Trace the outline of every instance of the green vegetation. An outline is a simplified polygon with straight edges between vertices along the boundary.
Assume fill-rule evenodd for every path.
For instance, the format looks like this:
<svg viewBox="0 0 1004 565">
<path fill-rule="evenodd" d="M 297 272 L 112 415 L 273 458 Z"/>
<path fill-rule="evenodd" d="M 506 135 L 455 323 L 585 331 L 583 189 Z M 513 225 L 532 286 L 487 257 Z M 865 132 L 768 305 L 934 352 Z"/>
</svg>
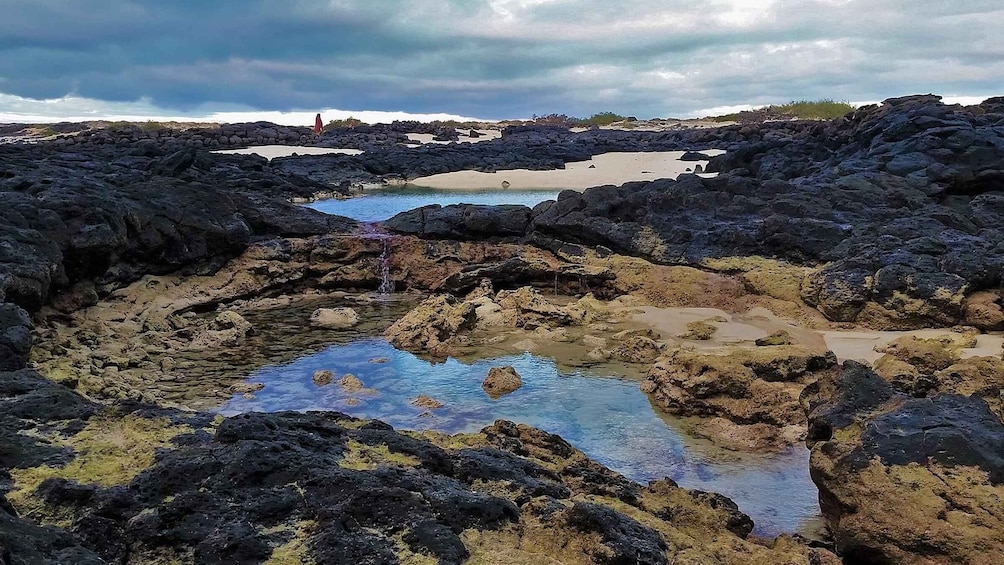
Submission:
<svg viewBox="0 0 1004 565">
<path fill-rule="evenodd" d="M 40 136 L 49 137 L 58 135 L 58 132 L 52 128 L 48 126 L 41 127 L 31 128 L 35 134 Z"/>
<path fill-rule="evenodd" d="M 623 121 L 628 118 L 609 111 L 607 112 L 602 112 L 594 114 L 591 117 L 581 120 L 582 124 L 588 126 L 594 125 L 599 126 L 606 126 L 616 122 Z"/>
<path fill-rule="evenodd" d="M 139 130 L 146 132 L 152 132 L 164 130 L 168 127 L 160 122 L 152 121 L 148 121 L 146 122 L 142 122 L 138 124 Z"/>
<path fill-rule="evenodd" d="M 823 99 L 815 101 L 801 100 L 779 105 L 771 105 L 758 108 L 751 111 L 735 113 L 712 117 L 711 119 L 717 122 L 741 121 L 742 116 L 760 114 L 765 119 L 776 119 L 791 118 L 809 120 L 828 120 L 837 118 L 854 111 L 855 107 L 844 101 L 835 101 L 831 99 Z"/>
<path fill-rule="evenodd" d="M 353 128 L 366 124 L 362 121 L 351 116 L 347 118 L 339 120 L 331 120 L 327 125 L 323 127 L 323 131 L 327 131 L 339 128 Z"/>
</svg>

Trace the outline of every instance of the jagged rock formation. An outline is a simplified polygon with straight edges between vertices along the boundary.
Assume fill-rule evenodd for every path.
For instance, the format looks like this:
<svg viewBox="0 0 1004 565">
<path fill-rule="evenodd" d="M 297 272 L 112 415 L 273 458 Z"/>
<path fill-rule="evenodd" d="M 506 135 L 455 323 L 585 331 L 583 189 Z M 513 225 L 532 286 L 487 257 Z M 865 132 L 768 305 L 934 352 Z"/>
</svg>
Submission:
<svg viewBox="0 0 1004 565">
<path fill-rule="evenodd" d="M 661 180 L 562 192 L 556 202 L 545 202 L 531 210 L 514 208 L 485 210 L 474 206 L 431 208 L 404 213 L 385 223 L 392 230 L 429 237 L 516 236 L 530 241 L 555 240 L 594 245 L 668 264 L 699 264 L 707 258 L 760 255 L 811 265 L 829 264 L 803 283 L 802 297 L 832 320 L 865 323 L 884 328 L 901 329 L 958 323 L 966 318 L 966 294 L 1000 287 L 1004 268 L 1004 168 L 1004 115 L 993 101 L 974 107 L 944 106 L 935 97 L 921 96 L 886 101 L 883 105 L 863 108 L 841 119 L 807 126 L 799 122 L 786 130 L 782 123 L 742 127 L 747 142 L 712 160 L 710 169 L 721 173 L 716 179 L 685 175 L 676 180 Z M 488 234 L 469 218 L 484 218 L 505 229 Z"/>
<path fill-rule="evenodd" d="M 908 397 L 863 365 L 846 361 L 840 374 L 831 379 L 822 379 L 806 389 L 803 397 L 809 420 L 809 440 L 813 445 L 809 471 L 820 490 L 820 503 L 841 555 L 849 563 L 967 564 L 990 563 L 1004 560 L 1004 524 L 1002 518 L 1004 467 L 1004 425 L 981 397 L 937 392 L 925 398 Z"/>
</svg>

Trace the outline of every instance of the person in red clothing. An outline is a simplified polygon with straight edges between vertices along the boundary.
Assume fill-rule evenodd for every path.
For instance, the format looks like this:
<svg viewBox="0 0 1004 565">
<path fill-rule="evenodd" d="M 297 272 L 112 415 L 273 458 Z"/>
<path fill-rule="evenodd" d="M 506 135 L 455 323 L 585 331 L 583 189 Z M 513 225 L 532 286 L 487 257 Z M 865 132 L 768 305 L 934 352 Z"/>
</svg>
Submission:
<svg viewBox="0 0 1004 565">
<path fill-rule="evenodd" d="M 318 112 L 315 119 L 314 131 L 315 135 L 319 135 L 322 131 L 323 127 L 321 116 Z"/>
</svg>

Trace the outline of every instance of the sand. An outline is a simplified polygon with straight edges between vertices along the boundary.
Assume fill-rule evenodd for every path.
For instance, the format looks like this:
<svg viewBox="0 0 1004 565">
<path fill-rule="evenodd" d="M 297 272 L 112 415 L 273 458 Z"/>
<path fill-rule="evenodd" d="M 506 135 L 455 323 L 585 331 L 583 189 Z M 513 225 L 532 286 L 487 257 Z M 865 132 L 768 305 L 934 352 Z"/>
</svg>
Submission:
<svg viewBox="0 0 1004 565">
<path fill-rule="evenodd" d="M 229 154 L 255 154 L 266 158 L 270 160 L 279 157 L 285 157 L 292 156 L 294 153 L 298 155 L 312 155 L 335 154 L 356 155 L 364 152 L 357 149 L 328 148 L 324 147 L 273 145 L 265 145 L 261 146 L 253 146 L 241 149 L 223 150 L 214 151 L 214 153 Z"/>
<path fill-rule="evenodd" d="M 761 308 L 754 309 L 744 314 L 734 314 L 714 308 L 658 307 L 634 308 L 639 312 L 631 319 L 654 329 L 666 340 L 677 345 L 684 345 L 698 349 L 715 349 L 728 346 L 755 346 L 755 340 L 765 337 L 779 330 L 786 330 L 795 342 L 806 347 L 822 351 L 826 349 L 826 343 L 818 331 L 799 327 Z M 688 332 L 687 323 L 702 321 L 711 323 L 718 328 L 710 340 L 688 340 L 677 337 Z"/>
<path fill-rule="evenodd" d="M 852 360 L 871 363 L 884 355 L 875 351 L 875 348 L 884 346 L 898 338 L 906 336 L 915 336 L 921 338 L 933 338 L 938 336 L 952 333 L 952 329 L 925 329 L 910 331 L 824 331 L 820 332 L 823 336 L 829 349 L 835 352 L 839 360 Z M 1004 335 L 997 333 L 979 335 L 976 348 L 960 350 L 961 357 L 966 358 L 980 356 L 1000 356 L 1004 345 Z"/>
<path fill-rule="evenodd" d="M 734 345 L 754 346 L 755 340 L 766 336 L 778 330 L 786 330 L 797 344 L 817 350 L 832 350 L 839 361 L 852 360 L 871 364 L 884 354 L 874 350 L 902 337 L 911 336 L 922 338 L 933 338 L 953 332 L 950 328 L 903 331 L 849 330 L 814 330 L 800 327 L 761 308 L 754 309 L 744 314 L 733 314 L 713 308 L 674 308 L 640 307 L 632 319 L 657 331 L 669 342 L 699 349 L 715 349 Z M 978 336 L 976 348 L 963 349 L 959 352 L 962 358 L 982 356 L 1001 356 L 1004 345 L 1004 333 L 997 332 Z M 709 321 L 715 318 L 727 320 L 723 322 L 712 322 L 718 329 L 711 339 L 703 341 L 683 340 L 676 337 L 687 332 L 687 323 L 699 321 Z"/>
<path fill-rule="evenodd" d="M 474 138 L 467 137 L 470 130 L 463 130 L 457 129 L 460 136 L 459 141 L 455 142 L 445 141 L 437 141 L 433 140 L 434 134 L 410 133 L 406 134 L 411 141 L 418 141 L 424 144 L 438 144 L 461 143 L 477 143 L 501 138 L 501 130 L 476 130 L 482 137 Z"/>
<path fill-rule="evenodd" d="M 653 180 L 663 178 L 674 178 L 699 164 L 703 167 L 707 167 L 707 161 L 680 161 L 683 151 L 668 152 L 618 152 L 598 155 L 587 161 L 567 163 L 565 169 L 538 171 L 519 169 L 487 173 L 475 171 L 461 171 L 428 176 L 412 180 L 409 184 L 420 187 L 444 189 L 491 190 L 505 187 L 512 190 L 539 189 L 566 189 L 583 190 L 590 187 L 610 184 L 617 185 L 633 181 Z M 717 149 L 703 152 L 710 156 L 721 154 Z"/>
</svg>

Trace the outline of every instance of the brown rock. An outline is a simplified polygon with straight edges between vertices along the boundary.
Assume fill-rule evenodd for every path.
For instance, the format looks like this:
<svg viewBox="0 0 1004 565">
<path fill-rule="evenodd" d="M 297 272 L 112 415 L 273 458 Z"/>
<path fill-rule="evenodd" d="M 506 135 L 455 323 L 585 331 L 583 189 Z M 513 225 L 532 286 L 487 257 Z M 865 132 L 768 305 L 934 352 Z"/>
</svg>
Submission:
<svg viewBox="0 0 1004 565">
<path fill-rule="evenodd" d="M 712 324 L 705 321 L 695 321 L 687 324 L 687 332 L 679 336 L 681 339 L 696 340 L 710 340 L 716 332 L 718 328 Z"/>
<path fill-rule="evenodd" d="M 657 405 L 668 412 L 679 415 L 720 417 L 742 426 L 766 425 L 775 429 L 770 433 L 764 427 L 742 429 L 744 437 L 729 446 L 737 448 L 747 445 L 756 449 L 793 443 L 801 434 L 788 429 L 793 426 L 804 427 L 805 417 L 799 399 L 802 390 L 819 372 L 830 370 L 837 362 L 832 353 L 819 353 L 797 346 L 778 346 L 767 348 L 731 348 L 727 350 L 701 352 L 683 349 L 676 350 L 660 358 L 651 369 L 641 387 L 642 391 L 650 394 Z M 727 434 L 710 429 L 705 435 L 712 438 L 725 438 Z M 719 423 L 717 429 L 724 430 L 724 423 Z"/>
<path fill-rule="evenodd" d="M 481 386 L 492 399 L 497 399 L 518 389 L 522 386 L 522 378 L 512 366 L 505 366 L 503 367 L 491 367 Z"/>
<path fill-rule="evenodd" d="M 236 394 L 251 394 L 263 390 L 266 386 L 262 383 L 236 383 L 230 387 L 230 391 Z"/>
<path fill-rule="evenodd" d="M 355 376 L 351 374 L 346 374 L 340 379 L 339 384 L 344 391 L 352 393 L 361 391 L 364 387 L 363 382 Z"/>
<path fill-rule="evenodd" d="M 356 326 L 360 321 L 357 313 L 351 308 L 319 308 L 314 311 L 310 318 L 311 325 L 330 329 L 347 329 Z"/>
<path fill-rule="evenodd" d="M 451 295 L 437 295 L 424 301 L 385 331 L 385 336 L 391 344 L 400 349 L 411 351 L 427 351 L 431 352 L 441 350 L 443 345 L 447 345 L 460 333 L 472 329 L 477 321 L 474 304 L 467 302 L 459 302 Z"/>
<path fill-rule="evenodd" d="M 794 341 L 789 333 L 784 330 L 779 330 L 765 337 L 755 340 L 755 344 L 758 346 L 770 346 L 793 345 Z"/>
<path fill-rule="evenodd" d="M 420 395 L 410 403 L 413 405 L 428 410 L 438 409 L 444 406 L 442 403 L 435 399 L 425 395 Z"/>
<path fill-rule="evenodd" d="M 912 336 L 905 336 L 894 341 L 882 348 L 877 348 L 879 352 L 887 353 L 900 360 L 917 368 L 920 372 L 930 374 L 948 367 L 954 363 L 958 355 L 943 343 L 936 340 L 919 338 Z"/>
<path fill-rule="evenodd" d="M 1002 308 L 1002 299 L 1000 291 L 983 291 L 974 293 L 967 298 L 964 304 L 965 323 L 983 330 L 992 331 L 1004 329 L 1004 308 Z"/>
<path fill-rule="evenodd" d="M 312 380 L 316 386 L 325 386 L 329 384 L 333 381 L 334 377 L 333 373 L 328 370 L 319 370 L 314 372 L 312 376 Z"/>
</svg>

